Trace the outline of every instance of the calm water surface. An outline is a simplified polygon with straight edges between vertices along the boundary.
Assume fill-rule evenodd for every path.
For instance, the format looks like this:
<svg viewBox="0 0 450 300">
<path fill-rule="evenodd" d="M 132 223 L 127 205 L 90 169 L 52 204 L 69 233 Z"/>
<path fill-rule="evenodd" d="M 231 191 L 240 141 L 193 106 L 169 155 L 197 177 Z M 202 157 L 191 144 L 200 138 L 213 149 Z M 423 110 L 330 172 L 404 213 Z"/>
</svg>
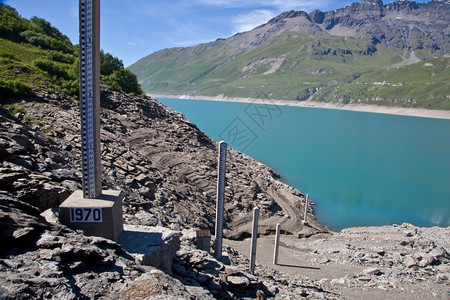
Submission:
<svg viewBox="0 0 450 300">
<path fill-rule="evenodd" d="M 231 146 L 270 166 L 281 175 L 284 182 L 308 194 L 315 204 L 315 213 L 319 221 L 333 229 L 339 229 L 352 226 L 379 225 L 408 222 L 420 226 L 450 226 L 450 120 L 324 109 L 265 105 L 252 103 L 237 103 L 197 100 L 166 99 L 159 99 L 164 104 L 182 113 L 208 135 L 217 140 L 225 140 Z"/>
</svg>

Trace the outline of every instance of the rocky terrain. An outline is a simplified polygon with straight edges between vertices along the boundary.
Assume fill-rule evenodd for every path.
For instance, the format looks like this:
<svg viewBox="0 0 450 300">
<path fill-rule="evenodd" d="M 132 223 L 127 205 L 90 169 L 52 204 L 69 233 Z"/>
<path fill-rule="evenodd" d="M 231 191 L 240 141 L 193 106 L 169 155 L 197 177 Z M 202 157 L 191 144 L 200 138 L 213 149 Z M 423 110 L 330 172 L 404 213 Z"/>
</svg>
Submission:
<svg viewBox="0 0 450 300">
<path fill-rule="evenodd" d="M 332 233 L 318 223 L 310 210 L 306 226 L 298 218 L 303 210 L 304 195 L 281 182 L 276 174 L 266 166 L 232 149 L 228 151 L 225 217 L 225 250 L 231 265 L 218 261 L 205 251 L 197 249 L 196 229 L 209 229 L 213 234 L 217 153 L 215 143 L 181 115 L 163 106 L 153 99 L 144 99 L 106 90 L 102 90 L 102 159 L 104 188 L 119 189 L 126 193 L 123 207 L 125 231 L 120 243 L 97 237 L 90 237 L 59 224 L 57 207 L 75 190 L 81 188 L 79 119 L 77 102 L 61 93 L 49 93 L 36 88 L 34 97 L 2 107 L 0 118 L 0 242 L 0 295 L 2 299 L 50 298 L 55 299 L 180 299 L 234 299 L 257 298 L 297 299 L 303 297 L 314 299 L 362 298 L 367 293 L 367 299 L 393 297 L 415 294 L 420 299 L 448 298 L 449 282 L 448 228 L 424 229 L 406 225 L 383 228 L 358 228 Z M 247 257 L 251 214 L 254 205 L 261 208 L 256 273 L 251 276 Z M 164 237 L 156 251 L 147 246 L 148 256 L 133 247 L 133 241 L 147 238 L 157 231 Z M 274 225 L 280 222 L 283 230 L 279 266 L 271 263 Z"/>
<path fill-rule="evenodd" d="M 278 265 L 272 265 L 272 252 L 263 250 L 274 246 L 274 236 L 263 237 L 258 240 L 257 263 L 269 266 L 284 275 L 289 274 L 287 281 L 289 286 L 295 286 L 296 282 L 308 281 L 340 298 L 347 299 L 447 299 L 450 295 L 450 257 L 448 251 L 450 244 L 450 228 L 419 228 L 411 224 L 404 224 L 400 225 L 350 228 L 330 234 L 318 235 L 300 240 L 289 235 L 282 235 L 280 239 L 280 249 Z M 232 241 L 225 242 L 244 254 L 249 253 L 249 246 L 250 242 L 247 240 L 242 242 Z M 263 273 L 263 269 L 256 271 Z"/>
<path fill-rule="evenodd" d="M 216 143 L 181 115 L 163 106 L 153 99 L 143 99 L 105 90 L 102 94 L 102 160 L 104 189 L 120 189 L 126 194 L 125 223 L 169 226 L 173 229 L 194 228 L 213 230 L 214 226 L 217 170 L 217 158 Z M 8 119 L 5 114 L 2 121 L 3 149 L 2 190 L 7 191 L 22 201 L 29 203 L 42 210 L 57 206 L 76 189 L 80 188 L 81 179 L 80 160 L 80 134 L 77 102 L 67 98 L 64 94 L 47 95 L 38 91 L 39 99 L 16 104 L 24 113 L 17 113 L 17 118 Z M 226 236 L 235 237 L 247 234 L 239 227 L 248 223 L 253 207 L 258 205 L 264 218 L 271 218 L 273 227 L 278 222 L 290 225 L 285 229 L 295 234 L 304 227 L 297 218 L 303 208 L 304 198 L 302 194 L 279 181 L 279 176 L 266 166 L 230 148 L 228 149 L 226 198 L 231 200 L 225 205 Z M 311 215 L 312 225 L 320 231 L 325 229 Z M 24 118 L 29 121 L 30 127 L 21 124 Z"/>
<path fill-rule="evenodd" d="M 84 295 L 89 298 L 114 293 L 117 281 L 122 283 L 139 275 L 142 270 L 121 247 L 107 240 L 81 236 L 61 225 L 51 225 L 39 215 L 46 210 L 55 209 L 74 191 L 81 188 L 79 115 L 77 101 L 61 93 L 48 93 L 36 87 L 35 97 L 14 103 L 1 109 L 0 136 L 0 184 L 1 209 L 0 213 L 1 261 L 1 295 L 16 298 L 20 294 L 43 297 L 46 293 L 56 295 L 53 289 L 72 295 Z M 119 189 L 125 193 L 124 222 L 131 225 L 160 225 L 176 230 L 193 228 L 214 230 L 217 158 L 216 142 L 209 138 L 181 115 L 163 106 L 153 99 L 143 99 L 105 90 L 102 93 L 102 159 L 104 188 Z M 260 207 L 262 223 L 261 232 L 270 232 L 278 221 L 286 226 L 286 230 L 294 234 L 308 235 L 328 230 L 316 222 L 310 209 L 310 226 L 305 227 L 297 217 L 303 209 L 304 195 L 279 181 L 278 175 L 262 164 L 230 148 L 228 160 L 225 214 L 225 237 L 239 238 L 249 236 L 251 213 L 254 206 Z M 90 272 L 102 273 L 102 279 L 95 278 Z M 91 284 L 94 290 L 86 291 L 85 285 Z"/>
</svg>

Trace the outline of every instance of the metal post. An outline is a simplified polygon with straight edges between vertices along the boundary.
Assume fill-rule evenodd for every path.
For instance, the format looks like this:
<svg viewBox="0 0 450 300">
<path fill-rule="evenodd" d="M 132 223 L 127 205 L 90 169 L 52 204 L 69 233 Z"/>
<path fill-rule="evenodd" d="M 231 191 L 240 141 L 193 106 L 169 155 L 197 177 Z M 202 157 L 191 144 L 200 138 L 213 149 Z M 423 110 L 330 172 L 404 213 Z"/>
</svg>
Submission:
<svg viewBox="0 0 450 300">
<path fill-rule="evenodd" d="M 276 226 L 276 234 L 275 238 L 274 253 L 273 264 L 278 264 L 278 258 L 279 248 L 280 230 L 280 225 L 279 222 Z"/>
<path fill-rule="evenodd" d="M 83 193 L 85 198 L 98 198 L 102 193 L 101 172 L 100 128 L 100 0 L 80 0 L 79 5 L 79 16 L 80 44 L 79 48 L 80 66 L 80 98 L 82 149 Z"/>
<path fill-rule="evenodd" d="M 306 224 L 307 224 L 307 212 L 308 208 L 309 194 L 306 195 L 305 204 L 304 216 L 303 223 Z"/>
<path fill-rule="evenodd" d="M 216 211 L 215 230 L 215 258 L 219 260 L 222 256 L 222 242 L 223 226 L 224 204 L 225 185 L 226 177 L 225 179 L 226 169 L 226 158 L 227 146 L 226 142 L 222 141 L 219 143 L 218 166 L 217 191 Z"/>
<path fill-rule="evenodd" d="M 253 211 L 253 218 L 252 233 L 252 237 L 250 253 L 250 272 L 253 276 L 254 272 L 255 264 L 256 252 L 257 244 L 258 224 L 259 210 L 256 206 Z"/>
</svg>

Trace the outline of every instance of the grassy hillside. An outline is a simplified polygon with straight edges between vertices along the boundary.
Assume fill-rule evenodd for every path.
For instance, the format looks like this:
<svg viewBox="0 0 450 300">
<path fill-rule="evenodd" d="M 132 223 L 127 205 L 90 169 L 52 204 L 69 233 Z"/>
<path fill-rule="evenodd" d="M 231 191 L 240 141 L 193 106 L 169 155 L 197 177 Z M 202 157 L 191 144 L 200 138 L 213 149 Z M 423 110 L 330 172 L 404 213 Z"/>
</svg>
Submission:
<svg viewBox="0 0 450 300">
<path fill-rule="evenodd" d="M 160 51 L 130 66 L 130 70 L 137 74 L 139 78 L 146 78 L 140 82 L 144 90 L 148 92 L 180 93 L 185 94 L 211 95 L 224 94 L 232 96 L 284 99 L 302 99 L 309 94 L 308 90 L 312 87 L 318 87 L 325 86 L 336 81 L 340 83 L 353 81 L 355 74 L 362 73 L 380 66 L 388 66 L 402 60 L 398 54 L 382 47 L 373 55 L 367 55 L 369 45 L 363 39 L 324 36 L 319 39 L 313 39 L 307 35 L 301 36 L 297 33 L 291 32 L 285 32 L 271 42 L 249 51 L 241 51 L 221 41 L 189 48 L 175 48 Z"/>
<path fill-rule="evenodd" d="M 367 73 L 347 84 L 342 84 L 331 87 L 324 88 L 314 95 L 314 100 L 318 101 L 352 103 L 363 103 L 380 105 L 412 107 L 421 108 L 450 110 L 450 58 L 435 58 L 410 65 L 378 70 Z"/>
<path fill-rule="evenodd" d="M 43 19 L 34 17 L 29 20 L 20 17 L 15 9 L 0 3 L 0 103 L 11 98 L 30 95 L 32 85 L 43 87 L 49 90 L 58 90 L 78 98 L 79 80 L 78 82 L 79 72 L 78 46 L 72 44 L 67 36 L 63 35 L 59 30 Z M 102 52 L 101 57 L 101 64 L 102 84 L 107 87 L 118 90 L 122 90 L 129 93 L 143 93 L 137 82 L 136 76 L 129 71 L 123 68 L 123 63 L 118 59 Z"/>
</svg>

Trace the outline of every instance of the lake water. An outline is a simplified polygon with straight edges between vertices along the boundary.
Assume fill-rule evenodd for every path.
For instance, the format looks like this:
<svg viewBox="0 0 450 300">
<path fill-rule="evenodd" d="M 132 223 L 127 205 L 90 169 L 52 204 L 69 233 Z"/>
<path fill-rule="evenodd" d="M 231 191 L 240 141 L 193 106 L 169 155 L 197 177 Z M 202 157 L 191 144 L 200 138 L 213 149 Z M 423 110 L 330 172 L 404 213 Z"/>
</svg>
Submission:
<svg viewBox="0 0 450 300">
<path fill-rule="evenodd" d="M 226 141 L 231 146 L 270 166 L 281 175 L 284 182 L 309 195 L 315 204 L 315 214 L 319 221 L 334 230 L 354 226 L 412 223 L 419 226 L 450 226 L 450 120 L 313 108 L 279 106 L 251 103 L 238 103 L 214 101 L 169 99 L 159 99 L 164 104 L 182 113 L 212 138 Z"/>
</svg>

